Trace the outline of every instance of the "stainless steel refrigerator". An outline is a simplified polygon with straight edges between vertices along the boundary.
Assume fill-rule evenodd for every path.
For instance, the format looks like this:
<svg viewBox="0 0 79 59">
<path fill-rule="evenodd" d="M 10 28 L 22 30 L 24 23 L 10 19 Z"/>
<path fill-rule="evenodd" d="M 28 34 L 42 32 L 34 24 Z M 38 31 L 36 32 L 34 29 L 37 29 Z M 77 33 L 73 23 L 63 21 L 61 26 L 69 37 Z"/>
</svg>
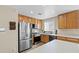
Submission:
<svg viewBox="0 0 79 59">
<path fill-rule="evenodd" d="M 32 31 L 31 24 L 30 23 L 20 22 L 18 24 L 18 52 L 21 52 L 26 50 L 32 47 Z"/>
</svg>

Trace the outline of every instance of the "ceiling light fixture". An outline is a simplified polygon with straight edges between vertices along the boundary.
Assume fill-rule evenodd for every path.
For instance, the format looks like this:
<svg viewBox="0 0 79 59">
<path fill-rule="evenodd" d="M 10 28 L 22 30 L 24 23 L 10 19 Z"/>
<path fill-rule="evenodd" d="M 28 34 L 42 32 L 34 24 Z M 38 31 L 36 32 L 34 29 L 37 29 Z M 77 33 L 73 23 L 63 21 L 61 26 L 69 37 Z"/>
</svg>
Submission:
<svg viewBox="0 0 79 59">
<path fill-rule="evenodd" d="M 30 11 L 31 14 L 33 14 L 33 11 Z"/>
<path fill-rule="evenodd" d="M 42 13 L 38 13 L 38 15 L 42 15 Z"/>
</svg>

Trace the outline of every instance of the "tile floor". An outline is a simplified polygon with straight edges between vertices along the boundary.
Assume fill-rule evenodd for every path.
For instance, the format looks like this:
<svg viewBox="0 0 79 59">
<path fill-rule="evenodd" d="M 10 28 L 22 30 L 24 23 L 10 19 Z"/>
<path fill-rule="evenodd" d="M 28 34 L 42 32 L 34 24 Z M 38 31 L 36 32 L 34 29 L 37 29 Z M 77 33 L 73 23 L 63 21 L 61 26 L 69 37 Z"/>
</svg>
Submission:
<svg viewBox="0 0 79 59">
<path fill-rule="evenodd" d="M 30 51 L 27 53 L 79 53 L 79 44 L 77 43 L 70 42 L 66 41 L 58 40 L 54 40 L 52 41 L 51 41 L 41 46 Z"/>
</svg>

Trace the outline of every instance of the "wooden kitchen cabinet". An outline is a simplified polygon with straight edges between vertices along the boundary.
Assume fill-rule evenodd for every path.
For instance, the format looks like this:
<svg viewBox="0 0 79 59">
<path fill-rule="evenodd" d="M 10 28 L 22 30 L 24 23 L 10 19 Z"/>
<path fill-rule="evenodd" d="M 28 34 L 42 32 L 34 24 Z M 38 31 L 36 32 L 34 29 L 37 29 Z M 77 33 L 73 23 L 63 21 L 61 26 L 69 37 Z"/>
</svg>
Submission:
<svg viewBox="0 0 79 59">
<path fill-rule="evenodd" d="M 18 15 L 18 20 L 21 21 L 25 21 L 23 19 L 25 18 L 21 15 Z"/>
<path fill-rule="evenodd" d="M 44 25 L 44 24 L 43 20 L 40 20 L 40 27 L 43 31 Z"/>
<path fill-rule="evenodd" d="M 24 21 L 27 23 L 30 23 L 30 18 L 29 17 L 25 17 Z"/>
<path fill-rule="evenodd" d="M 43 23 L 41 25 L 43 31 L 44 29 L 44 21 L 42 19 L 41 23 Z"/>
<path fill-rule="evenodd" d="M 40 30 L 42 28 L 42 24 L 41 20 L 38 20 L 38 26 Z"/>
<path fill-rule="evenodd" d="M 29 17 L 23 15 L 19 15 L 18 17 L 20 21 L 25 21 L 23 22 L 29 23 L 30 21 Z"/>
<path fill-rule="evenodd" d="M 44 27 L 44 23 L 43 20 L 39 20 L 38 23 L 39 30 L 40 29 L 42 29 L 43 31 Z"/>
<path fill-rule="evenodd" d="M 58 16 L 58 28 L 61 29 L 79 29 L 79 11 L 77 10 L 75 11 L 73 11 L 66 13 L 63 14 Z"/>
<path fill-rule="evenodd" d="M 57 39 L 60 40 L 66 41 L 70 42 L 79 43 L 79 39 L 78 38 L 74 38 L 61 36 L 57 36 Z"/>
<path fill-rule="evenodd" d="M 18 15 L 19 20 L 21 21 L 25 21 L 27 23 L 35 24 L 36 21 L 35 18 L 33 18 L 26 16 L 22 15 Z"/>
<path fill-rule="evenodd" d="M 48 41 L 49 43 L 49 35 L 41 35 L 41 42 L 47 43 Z"/>
<path fill-rule="evenodd" d="M 43 25 L 43 24 L 42 20 L 34 19 L 32 19 L 31 22 L 31 24 L 34 24 L 38 26 L 38 29 L 42 29 Z"/>
<path fill-rule="evenodd" d="M 58 16 L 58 25 L 59 29 L 66 29 L 66 15 L 64 14 L 62 14 Z"/>
<path fill-rule="evenodd" d="M 19 22 L 20 21 L 24 21 L 24 22 L 37 25 L 38 30 L 39 29 L 43 29 L 43 27 L 44 25 L 42 20 L 37 19 L 30 17 L 22 15 L 18 15 Z"/>
<path fill-rule="evenodd" d="M 38 19 L 35 19 L 35 24 L 38 25 Z"/>
<path fill-rule="evenodd" d="M 34 44 L 34 39 L 35 35 L 32 35 L 32 44 Z"/>
<path fill-rule="evenodd" d="M 67 41 L 78 43 L 79 43 L 79 39 L 75 38 L 73 38 L 67 37 Z"/>
<path fill-rule="evenodd" d="M 66 27 L 68 29 L 76 29 L 77 27 L 77 19 L 78 21 L 77 16 L 77 12 L 75 10 L 74 12 L 70 12 L 66 14 L 67 18 L 66 16 L 67 21 L 66 19 L 67 22 Z"/>
<path fill-rule="evenodd" d="M 31 18 L 31 22 L 29 23 L 34 24 L 35 24 L 35 19 Z"/>
<path fill-rule="evenodd" d="M 60 40 L 66 40 L 66 37 L 61 36 L 57 36 L 57 39 Z"/>
</svg>

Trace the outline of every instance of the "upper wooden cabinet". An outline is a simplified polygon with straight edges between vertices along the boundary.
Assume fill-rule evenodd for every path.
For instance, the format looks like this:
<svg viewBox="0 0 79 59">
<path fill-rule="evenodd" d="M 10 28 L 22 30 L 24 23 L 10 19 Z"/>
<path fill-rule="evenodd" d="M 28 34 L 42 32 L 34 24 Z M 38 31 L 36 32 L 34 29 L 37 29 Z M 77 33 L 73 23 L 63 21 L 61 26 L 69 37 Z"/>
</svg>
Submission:
<svg viewBox="0 0 79 59">
<path fill-rule="evenodd" d="M 42 29 L 43 25 L 43 24 L 42 20 L 37 19 L 26 16 L 22 15 L 19 15 L 18 19 L 20 20 L 18 21 L 26 21 L 24 22 L 34 24 L 38 26 L 38 29 Z"/>
<path fill-rule="evenodd" d="M 25 21 L 27 23 L 31 22 L 30 21 L 29 17 L 23 16 L 24 15 L 19 15 L 18 19 L 19 17 L 19 21 Z"/>
<path fill-rule="evenodd" d="M 38 19 L 35 19 L 35 24 L 38 25 Z"/>
<path fill-rule="evenodd" d="M 61 29 L 78 29 L 79 27 L 79 11 L 71 11 L 73 12 L 69 12 L 58 16 L 58 28 Z"/>
<path fill-rule="evenodd" d="M 34 24 L 35 24 L 35 19 L 31 18 L 31 22 L 29 23 Z"/>
<path fill-rule="evenodd" d="M 41 28 L 42 27 L 42 23 L 41 20 L 38 20 L 38 27 Z"/>
<path fill-rule="evenodd" d="M 18 19 L 19 21 L 23 21 L 24 17 L 23 17 L 20 15 L 18 15 Z"/>
<path fill-rule="evenodd" d="M 77 16 L 77 11 L 73 11 L 75 12 L 71 12 L 66 14 L 67 18 L 67 25 L 66 23 L 67 28 L 72 29 L 78 28 L 77 27 L 77 19 L 78 21 Z"/>
<path fill-rule="evenodd" d="M 66 15 L 64 14 L 60 15 L 59 14 L 58 21 L 58 25 L 59 29 L 66 29 Z"/>
<path fill-rule="evenodd" d="M 25 17 L 24 20 L 26 23 L 30 23 L 30 18 L 29 17 Z"/>
</svg>

